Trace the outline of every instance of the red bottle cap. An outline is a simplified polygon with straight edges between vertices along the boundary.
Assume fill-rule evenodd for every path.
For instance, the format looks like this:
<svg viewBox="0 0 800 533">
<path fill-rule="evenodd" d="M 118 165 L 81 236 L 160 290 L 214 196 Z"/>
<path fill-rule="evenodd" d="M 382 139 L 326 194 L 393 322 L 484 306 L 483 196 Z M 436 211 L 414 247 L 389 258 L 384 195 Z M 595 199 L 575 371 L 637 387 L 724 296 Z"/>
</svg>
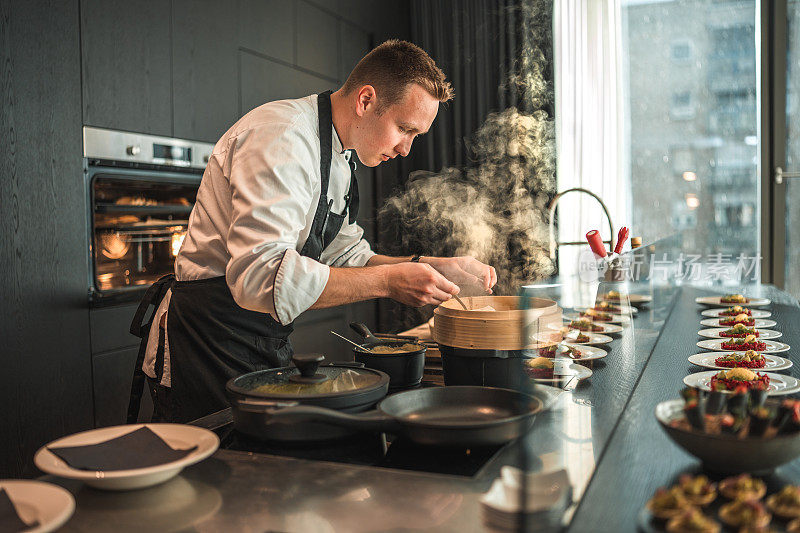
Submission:
<svg viewBox="0 0 800 533">
<path fill-rule="evenodd" d="M 607 253 L 604 243 L 602 242 L 602 238 L 597 230 L 591 230 L 586 234 L 586 238 L 593 252 L 600 257 L 606 257 Z"/>
</svg>

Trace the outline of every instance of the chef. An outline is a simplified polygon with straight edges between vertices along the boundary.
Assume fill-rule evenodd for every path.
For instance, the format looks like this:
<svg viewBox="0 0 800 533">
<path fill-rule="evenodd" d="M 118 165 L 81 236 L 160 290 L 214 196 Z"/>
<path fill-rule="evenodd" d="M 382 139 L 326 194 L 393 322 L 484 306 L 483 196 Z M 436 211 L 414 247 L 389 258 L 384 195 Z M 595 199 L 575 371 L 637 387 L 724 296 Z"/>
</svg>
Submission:
<svg viewBox="0 0 800 533">
<path fill-rule="evenodd" d="M 215 146 L 204 173 L 184 241 L 175 263 L 175 275 L 162 278 L 148 290 L 130 329 L 142 339 L 128 418 L 134 422 L 146 375 L 155 406 L 154 421 L 187 422 L 227 407 L 224 388 L 230 378 L 260 369 L 288 366 L 293 353 L 289 339 L 293 322 L 303 311 L 386 297 L 411 306 L 437 305 L 451 298 L 465 284 L 477 285 L 487 292 L 497 283 L 494 269 L 470 257 L 390 257 L 374 253 L 356 221 L 359 205 L 354 155 L 370 168 L 397 156 L 407 156 L 415 138 L 429 130 L 441 103 L 452 99 L 453 92 L 443 73 L 422 49 L 405 41 L 390 40 L 375 48 L 360 61 L 340 89 L 293 100 L 269 102 L 247 113 L 222 136 Z M 150 304 L 156 308 L 149 322 L 142 324 Z"/>
</svg>

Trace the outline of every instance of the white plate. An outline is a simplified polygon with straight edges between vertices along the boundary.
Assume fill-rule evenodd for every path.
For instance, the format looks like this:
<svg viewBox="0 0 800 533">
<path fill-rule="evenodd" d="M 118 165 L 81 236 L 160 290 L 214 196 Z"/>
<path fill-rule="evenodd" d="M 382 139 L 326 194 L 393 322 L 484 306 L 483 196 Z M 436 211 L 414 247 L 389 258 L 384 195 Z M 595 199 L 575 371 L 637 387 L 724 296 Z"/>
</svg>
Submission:
<svg viewBox="0 0 800 533">
<path fill-rule="evenodd" d="M 595 324 L 603 325 L 616 323 L 617 324 L 626 325 L 626 326 L 630 324 L 630 317 L 622 315 L 611 314 L 611 321 L 594 321 Z M 577 313 L 572 313 L 568 314 L 565 314 L 564 317 L 569 320 L 592 320 L 592 317 L 582 317 Z"/>
<path fill-rule="evenodd" d="M 636 314 L 639 312 L 637 308 L 626 305 L 622 305 L 609 302 L 611 304 L 620 309 L 620 313 L 616 314 L 627 315 Z M 573 308 L 578 312 L 585 311 L 590 308 L 586 306 L 579 306 Z M 605 312 L 601 311 L 597 310 L 600 312 Z"/>
<path fill-rule="evenodd" d="M 722 348 L 723 339 L 708 339 L 697 342 L 697 346 L 706 350 L 725 351 L 730 351 L 726 348 Z M 763 341 L 766 345 L 766 349 L 760 351 L 763 353 L 776 353 L 790 350 L 790 346 L 780 342 L 767 340 Z"/>
<path fill-rule="evenodd" d="M 622 302 L 627 303 L 629 302 L 633 305 L 642 305 L 648 303 L 652 301 L 652 296 L 648 295 L 636 294 L 623 294 L 619 300 L 613 300 L 607 299 L 605 293 L 601 293 L 597 295 L 599 301 L 607 301 L 610 303 L 615 303 Z"/>
<path fill-rule="evenodd" d="M 536 382 L 545 383 L 558 383 L 573 375 L 578 381 L 592 377 L 592 370 L 579 364 L 572 363 L 572 360 L 568 359 L 556 359 L 554 362 L 554 378 L 534 378 Z"/>
<path fill-rule="evenodd" d="M 767 372 L 770 381 L 768 389 L 768 396 L 791 394 L 800 391 L 800 382 L 795 377 Z M 686 386 L 698 388 L 706 391 L 710 391 L 710 381 L 713 376 L 719 372 L 713 370 L 694 373 L 686 376 L 683 380 Z"/>
<path fill-rule="evenodd" d="M 567 356 L 561 356 L 559 360 L 573 361 L 577 363 L 584 361 L 594 360 L 603 358 L 607 356 L 606 350 L 596 347 L 584 344 L 570 343 L 565 342 L 564 344 L 572 347 L 580 351 L 582 355 L 580 359 L 572 359 Z"/>
<path fill-rule="evenodd" d="M 698 331 L 698 335 L 709 338 L 723 338 L 720 333 L 728 330 L 730 327 L 724 327 L 720 328 L 715 328 L 705 329 Z M 772 330 L 758 330 L 759 334 L 758 340 L 762 340 L 775 339 L 781 337 L 783 333 Z"/>
<path fill-rule="evenodd" d="M 71 493 L 62 487 L 46 482 L 27 480 L 0 480 L 0 488 L 5 490 L 14 505 L 20 518 L 27 523 L 39 522 L 36 528 L 23 530 L 27 533 L 42 533 L 56 530 L 67 522 L 75 511 L 75 501 Z"/>
<path fill-rule="evenodd" d="M 732 367 L 723 367 L 716 364 L 715 361 L 717 358 L 726 356 L 738 352 L 727 351 L 725 352 L 706 352 L 693 355 L 688 358 L 689 362 L 702 367 L 714 369 L 729 369 Z M 758 371 L 779 371 L 791 368 L 793 365 L 792 361 L 775 355 L 764 355 L 766 362 L 765 367 L 761 369 L 751 369 Z"/>
<path fill-rule="evenodd" d="M 721 300 L 722 296 L 706 296 L 704 297 L 697 297 L 695 300 L 696 303 L 705 305 L 726 306 L 731 307 L 737 305 L 744 307 L 759 307 L 771 304 L 771 300 L 764 298 L 749 298 L 748 303 L 723 303 Z"/>
<path fill-rule="evenodd" d="M 581 332 L 587 334 L 605 334 L 607 335 L 612 334 L 621 333 L 623 330 L 622 326 L 616 324 L 606 323 L 594 323 L 594 324 L 603 328 L 603 330 L 599 332 Z M 559 329 L 562 327 L 568 327 L 570 322 L 565 322 L 563 326 L 553 325 L 548 326 L 554 329 Z"/>
<path fill-rule="evenodd" d="M 564 341 L 570 344 L 583 346 L 588 345 L 594 345 L 605 344 L 610 343 L 613 339 L 606 335 L 598 333 L 588 332 L 582 332 L 582 334 L 589 337 L 589 341 L 583 342 L 578 342 L 569 338 Z"/>
<path fill-rule="evenodd" d="M 776 326 L 777 322 L 773 320 L 765 319 L 755 319 L 754 326 L 757 329 L 770 328 Z M 717 328 L 722 327 L 728 328 L 733 326 L 724 326 L 720 324 L 721 318 L 709 318 L 700 321 L 701 325 L 709 327 Z"/>
<path fill-rule="evenodd" d="M 36 452 L 34 462 L 40 470 L 64 478 L 81 480 L 92 487 L 109 490 L 127 490 L 147 487 L 161 483 L 175 476 L 185 467 L 196 463 L 206 458 L 215 452 L 219 445 L 219 439 L 215 433 L 202 428 L 181 424 L 132 424 L 95 429 L 64 437 L 47 444 Z M 67 463 L 48 450 L 48 447 L 75 446 L 95 444 L 119 437 L 146 425 L 174 449 L 187 449 L 197 445 L 197 448 L 181 459 L 160 465 L 129 470 L 109 471 L 97 471 L 81 470 L 70 467 Z"/>
<path fill-rule="evenodd" d="M 704 316 L 715 318 L 720 317 L 720 313 L 726 311 L 727 307 L 721 308 L 705 309 L 700 313 Z M 767 318 L 771 316 L 771 312 L 763 310 L 755 309 L 751 309 L 751 316 L 754 318 Z"/>
</svg>

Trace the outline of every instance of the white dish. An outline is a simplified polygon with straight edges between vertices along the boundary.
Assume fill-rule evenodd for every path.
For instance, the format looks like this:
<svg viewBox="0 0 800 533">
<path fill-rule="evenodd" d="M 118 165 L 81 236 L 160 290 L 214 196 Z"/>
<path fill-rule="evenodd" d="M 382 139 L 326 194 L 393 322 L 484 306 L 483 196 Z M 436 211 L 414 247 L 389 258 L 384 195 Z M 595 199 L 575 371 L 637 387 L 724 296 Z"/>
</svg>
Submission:
<svg viewBox="0 0 800 533">
<path fill-rule="evenodd" d="M 212 432 L 202 428 L 181 424 L 132 424 L 95 429 L 64 437 L 47 444 L 36 452 L 34 462 L 40 470 L 64 478 L 80 480 L 95 488 L 110 490 L 126 490 L 142 488 L 161 483 L 175 476 L 185 467 L 196 463 L 206 458 L 215 452 L 219 445 L 219 438 Z M 127 470 L 111 471 L 97 471 L 81 470 L 70 467 L 66 462 L 48 450 L 49 447 L 90 445 L 116 438 L 131 432 L 145 425 L 172 447 L 176 449 L 186 449 L 196 446 L 197 448 L 181 459 L 164 464 L 150 467 Z"/>
<path fill-rule="evenodd" d="M 639 312 L 637 308 L 630 306 L 626 305 L 616 304 L 609 302 L 612 305 L 619 308 L 620 312 L 615 314 L 627 315 L 636 314 Z M 585 311 L 589 309 L 589 307 L 583 306 L 574 307 L 575 310 L 580 312 Z M 606 311 L 596 310 L 599 312 L 604 312 Z"/>
<path fill-rule="evenodd" d="M 579 364 L 573 363 L 571 359 L 556 359 L 554 362 L 554 378 L 534 378 L 537 383 L 557 383 L 562 382 L 572 377 L 579 381 L 588 378 L 592 376 L 592 370 Z"/>
<path fill-rule="evenodd" d="M 757 329 L 771 328 L 777 325 L 777 321 L 766 319 L 754 319 L 754 327 Z M 733 326 L 724 326 L 720 324 L 721 318 L 710 318 L 701 320 L 701 325 L 709 327 L 718 328 L 723 327 L 728 328 Z"/>
<path fill-rule="evenodd" d="M 577 363 L 584 361 L 594 360 L 603 358 L 607 356 L 607 352 L 600 348 L 593 346 L 589 346 L 585 344 L 579 344 L 568 342 L 564 342 L 565 345 L 573 347 L 581 352 L 581 357 L 578 359 L 572 359 L 567 356 L 560 357 L 559 360 L 573 361 Z"/>
<path fill-rule="evenodd" d="M 17 511 L 20 518 L 26 523 L 38 522 L 38 526 L 24 531 L 31 533 L 40 533 L 53 531 L 59 528 L 69 520 L 75 509 L 75 501 L 71 493 L 62 487 L 46 482 L 27 480 L 0 480 L 0 488 L 5 490 Z"/>
<path fill-rule="evenodd" d="M 791 376 L 766 372 L 769 379 L 768 395 L 773 396 L 791 394 L 800 391 L 800 381 Z M 686 376 L 683 381 L 686 386 L 691 387 L 699 388 L 706 391 L 710 391 L 710 382 L 712 377 L 719 372 L 715 370 L 694 373 Z"/>
<path fill-rule="evenodd" d="M 610 299 L 606 298 L 606 293 L 601 293 L 597 295 L 599 301 L 607 301 L 610 303 L 627 303 L 629 302 L 633 305 L 642 305 L 648 303 L 652 301 L 652 296 L 648 295 L 636 294 L 625 294 L 621 295 L 620 299 Z"/>
<path fill-rule="evenodd" d="M 720 317 L 720 313 L 727 311 L 727 306 L 722 308 L 705 309 L 700 312 L 704 316 L 715 318 Z M 769 318 L 773 314 L 769 311 L 756 309 L 751 309 L 751 316 L 756 319 L 761 318 Z"/>
<path fill-rule="evenodd" d="M 722 344 L 726 339 L 708 339 L 697 342 L 697 346 L 706 350 L 725 351 L 731 351 L 727 348 L 723 348 Z M 787 351 L 790 349 L 790 345 L 775 341 L 767 340 L 763 341 L 766 345 L 766 349 L 759 351 L 763 353 L 777 353 Z"/>
<path fill-rule="evenodd" d="M 738 352 L 729 351 L 724 352 L 706 352 L 693 355 L 688 358 L 689 362 L 698 366 L 713 369 L 728 369 L 731 367 L 723 367 L 716 364 L 715 361 L 717 358 L 726 356 Z M 761 369 L 752 369 L 759 371 L 780 371 L 790 369 L 793 365 L 792 361 L 775 355 L 766 355 L 765 353 L 764 357 L 766 361 L 765 367 Z"/>
<path fill-rule="evenodd" d="M 748 298 L 748 303 L 725 303 L 721 301 L 722 296 L 706 296 L 704 297 L 697 297 L 695 300 L 696 303 L 704 305 L 725 306 L 734 306 L 738 305 L 744 307 L 759 307 L 771 304 L 771 300 L 766 298 Z"/>
<path fill-rule="evenodd" d="M 586 332 L 582 332 L 582 334 L 590 338 L 585 342 L 578 342 L 568 338 L 564 340 L 568 343 L 581 346 L 606 344 L 610 343 L 613 339 L 606 335 L 598 333 Z"/>
<path fill-rule="evenodd" d="M 592 323 L 604 329 L 598 332 L 581 332 L 587 334 L 607 334 L 605 335 L 621 333 L 623 330 L 622 326 L 617 324 L 603 323 Z M 548 326 L 554 329 L 559 329 L 562 327 L 569 327 L 569 322 L 565 322 L 562 326 L 554 325 Z"/>
<path fill-rule="evenodd" d="M 709 338 L 728 338 L 719 334 L 731 328 L 725 327 L 720 328 L 715 328 L 705 329 L 698 331 L 698 335 Z M 783 333 L 772 330 L 758 330 L 759 334 L 759 340 L 764 340 L 775 339 L 781 337 Z"/>
<path fill-rule="evenodd" d="M 615 323 L 626 326 L 630 324 L 630 317 L 621 315 L 610 314 L 611 320 L 609 321 L 604 321 L 592 320 L 593 317 L 583 317 L 578 314 L 580 313 L 572 313 L 568 314 L 565 314 L 564 317 L 569 320 L 591 320 L 596 324 L 600 325 L 611 324 Z"/>
</svg>

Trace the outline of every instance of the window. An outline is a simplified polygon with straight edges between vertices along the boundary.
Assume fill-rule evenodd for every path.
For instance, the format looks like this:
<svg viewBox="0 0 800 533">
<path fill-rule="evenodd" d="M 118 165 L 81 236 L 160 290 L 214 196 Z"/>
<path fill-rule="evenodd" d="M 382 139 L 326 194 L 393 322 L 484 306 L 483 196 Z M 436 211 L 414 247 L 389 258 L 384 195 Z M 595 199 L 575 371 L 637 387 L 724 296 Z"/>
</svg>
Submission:
<svg viewBox="0 0 800 533">
<path fill-rule="evenodd" d="M 755 31 L 755 1 L 677 0 L 671 2 L 622 0 L 622 56 L 624 69 L 627 164 L 631 185 L 634 233 L 650 241 L 684 229 L 692 229 L 691 253 L 704 255 L 723 254 L 756 256 L 759 249 L 759 182 L 757 174 L 757 105 Z"/>
</svg>

